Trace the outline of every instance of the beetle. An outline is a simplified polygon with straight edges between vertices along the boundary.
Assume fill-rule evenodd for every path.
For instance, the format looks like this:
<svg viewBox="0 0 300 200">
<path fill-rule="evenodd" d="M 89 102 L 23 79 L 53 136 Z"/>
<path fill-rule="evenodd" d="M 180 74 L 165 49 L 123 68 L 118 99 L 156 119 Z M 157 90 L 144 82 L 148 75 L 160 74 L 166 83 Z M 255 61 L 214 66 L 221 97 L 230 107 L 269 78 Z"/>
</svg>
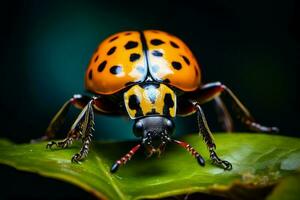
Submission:
<svg viewBox="0 0 300 200">
<path fill-rule="evenodd" d="M 216 146 L 201 106 L 208 101 L 214 100 L 220 113 L 224 127 L 228 131 L 232 131 L 232 122 L 228 111 L 220 96 L 222 93 L 226 93 L 234 107 L 242 123 L 253 131 L 268 132 L 277 132 L 278 128 L 264 126 L 256 122 L 248 110 L 227 86 L 219 82 L 203 84 L 200 67 L 192 52 L 182 40 L 175 36 L 159 30 L 147 30 L 143 31 L 127 31 L 114 34 L 103 41 L 98 47 L 91 59 L 85 75 L 85 88 L 94 95 L 93 97 L 77 94 L 67 101 L 53 118 L 48 127 L 44 139 L 52 139 L 63 123 L 69 108 L 72 105 L 82 110 L 73 124 L 65 139 L 58 142 L 52 141 L 47 144 L 47 149 L 55 145 L 61 148 L 66 148 L 71 145 L 74 140 L 82 139 L 82 146 L 79 152 L 72 157 L 72 162 L 78 162 L 87 157 L 94 130 L 94 113 L 106 115 L 127 115 L 134 121 L 133 132 L 139 139 L 139 143 L 120 159 L 113 164 L 110 171 L 115 173 L 121 164 L 125 164 L 142 146 L 150 156 L 154 153 L 160 154 L 164 149 L 167 143 L 174 143 L 184 148 L 193 155 L 201 166 L 206 165 L 203 158 L 189 143 L 171 138 L 175 129 L 173 119 L 177 116 L 185 116 L 196 113 L 199 127 L 199 131 L 202 135 L 207 146 L 212 163 L 226 170 L 232 170 L 232 164 L 228 161 L 221 159 L 215 151 Z"/>
</svg>

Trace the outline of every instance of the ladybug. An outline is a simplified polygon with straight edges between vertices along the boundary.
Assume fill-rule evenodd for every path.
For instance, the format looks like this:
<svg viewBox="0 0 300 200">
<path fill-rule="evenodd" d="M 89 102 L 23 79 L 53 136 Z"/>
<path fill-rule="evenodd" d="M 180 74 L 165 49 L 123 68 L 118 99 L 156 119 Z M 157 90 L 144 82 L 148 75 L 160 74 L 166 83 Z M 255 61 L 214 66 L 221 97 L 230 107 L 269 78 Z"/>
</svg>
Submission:
<svg viewBox="0 0 300 200">
<path fill-rule="evenodd" d="M 263 132 L 275 132 L 279 130 L 275 127 L 266 127 L 256 122 L 246 108 L 238 99 L 231 90 L 220 82 L 216 82 L 204 84 L 202 80 L 200 67 L 191 51 L 184 42 L 177 37 L 166 32 L 155 30 L 146 30 L 144 31 L 128 31 L 115 34 L 104 40 L 97 49 L 91 59 L 85 75 L 85 85 L 87 90 L 95 95 L 91 97 L 77 94 L 65 103 L 52 120 L 46 131 L 45 139 L 52 139 L 64 121 L 68 109 L 72 105 L 82 110 L 64 140 L 57 142 L 53 141 L 48 143 L 46 147 L 50 148 L 54 145 L 61 148 L 65 148 L 71 145 L 74 140 L 81 139 L 83 144 L 79 152 L 72 157 L 73 163 L 83 160 L 88 154 L 94 130 L 94 113 L 106 115 L 127 115 L 134 121 L 133 130 L 134 135 L 140 139 L 138 144 L 131 149 L 127 154 L 113 164 L 110 171 L 115 173 L 121 164 L 125 164 L 142 146 L 150 157 L 154 153 L 160 154 L 168 143 L 174 143 L 184 148 L 193 155 L 201 166 L 206 165 L 203 158 L 190 144 L 172 138 L 175 128 L 173 120 L 176 116 L 186 116 L 197 112 L 199 131 L 202 135 L 207 146 L 212 163 L 226 170 L 232 170 L 231 163 L 220 158 L 215 151 L 216 147 L 213 137 L 206 120 L 201 105 L 211 100 L 215 100 L 223 125 L 227 131 L 232 131 L 232 121 L 225 105 L 220 97 L 221 93 L 226 93 L 231 101 L 242 123 L 252 130 Z"/>
</svg>

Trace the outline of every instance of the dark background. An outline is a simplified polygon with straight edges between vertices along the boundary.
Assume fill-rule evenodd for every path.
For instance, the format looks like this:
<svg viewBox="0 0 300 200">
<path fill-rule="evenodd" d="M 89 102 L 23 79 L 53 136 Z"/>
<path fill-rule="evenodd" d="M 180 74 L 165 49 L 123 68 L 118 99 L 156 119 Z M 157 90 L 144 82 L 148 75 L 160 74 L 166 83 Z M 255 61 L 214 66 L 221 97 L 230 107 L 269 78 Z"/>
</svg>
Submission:
<svg viewBox="0 0 300 200">
<path fill-rule="evenodd" d="M 300 63 L 299 46 L 300 42 L 299 1 L 288 0 L 282 1 L 263 0 L 241 1 L 237 0 L 187 1 L 95 1 L 31 1 L 3 1 L 0 8 L 1 36 L 0 84 L 1 94 L 0 103 L 1 109 L 0 136 L 19 142 L 27 142 L 42 135 L 51 119 L 60 106 L 75 93 L 84 93 L 83 76 L 91 55 L 98 44 L 109 35 L 120 31 L 129 30 L 160 29 L 178 36 L 188 44 L 202 65 L 205 82 L 220 81 L 230 87 L 248 108 L 259 122 L 280 127 L 282 135 L 300 136 L 298 123 L 299 105 L 299 71 Z M 1 167 L 1 179 L 7 181 L 1 189 L 10 197 L 43 197 L 46 192 L 50 197 L 61 198 L 66 195 L 70 197 L 86 197 L 85 193 L 66 184 L 13 170 L 7 167 Z M 96 138 L 114 140 L 133 139 L 131 132 L 132 123 L 128 119 L 96 116 Z M 197 130 L 195 115 L 184 119 L 177 119 L 177 134 L 188 133 Z M 212 104 L 203 107 L 212 130 L 221 131 Z M 78 111 L 72 108 L 67 125 L 71 123 Z M 59 187 L 60 194 L 53 193 Z M 66 133 L 68 125 L 61 131 Z M 33 184 L 26 186 L 27 181 Z"/>
</svg>

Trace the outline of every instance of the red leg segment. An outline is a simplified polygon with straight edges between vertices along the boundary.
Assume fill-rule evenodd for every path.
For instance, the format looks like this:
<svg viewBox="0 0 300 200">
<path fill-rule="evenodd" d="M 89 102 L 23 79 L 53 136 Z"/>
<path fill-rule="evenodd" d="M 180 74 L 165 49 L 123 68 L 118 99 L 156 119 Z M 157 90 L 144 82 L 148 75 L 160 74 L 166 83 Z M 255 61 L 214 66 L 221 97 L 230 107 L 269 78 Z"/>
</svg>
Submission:
<svg viewBox="0 0 300 200">
<path fill-rule="evenodd" d="M 126 164 L 127 161 L 130 160 L 133 155 L 137 152 L 141 145 L 142 144 L 139 144 L 137 145 L 131 149 L 128 153 L 119 160 L 116 161 L 111 168 L 111 173 L 115 173 L 118 169 L 121 164 Z"/>
<path fill-rule="evenodd" d="M 171 141 L 174 143 L 179 145 L 184 148 L 194 156 L 200 165 L 203 166 L 205 165 L 205 161 L 201 155 L 192 147 L 190 146 L 191 145 L 185 142 L 172 139 Z"/>
</svg>

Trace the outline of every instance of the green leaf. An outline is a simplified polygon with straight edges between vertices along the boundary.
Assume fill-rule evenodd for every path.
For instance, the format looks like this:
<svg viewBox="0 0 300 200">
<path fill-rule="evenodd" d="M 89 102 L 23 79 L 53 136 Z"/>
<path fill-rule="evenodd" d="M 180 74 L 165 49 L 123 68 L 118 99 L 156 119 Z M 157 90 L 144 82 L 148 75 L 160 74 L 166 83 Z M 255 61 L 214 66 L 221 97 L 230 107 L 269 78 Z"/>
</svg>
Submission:
<svg viewBox="0 0 300 200">
<path fill-rule="evenodd" d="M 267 200 L 298 200 L 300 196 L 300 172 L 294 174 L 293 175 L 286 178 L 280 182 L 268 197 Z"/>
<path fill-rule="evenodd" d="M 77 143 L 67 149 L 58 149 L 50 150 L 45 148 L 46 143 L 16 145 L 5 140 L 0 140 L 0 163 L 6 164 L 19 169 L 66 181 L 76 185 L 90 192 L 98 197 L 106 199 L 133 199 L 156 198 L 195 193 L 210 193 L 230 197 L 237 197 L 236 187 L 240 192 L 244 188 L 271 188 L 284 177 L 294 173 L 300 166 L 300 139 L 262 134 L 214 134 L 217 146 L 217 152 L 220 157 L 231 162 L 233 166 L 233 171 L 225 171 L 211 164 L 208 153 L 207 148 L 201 138 L 196 135 L 190 135 L 180 139 L 190 143 L 206 159 L 206 166 L 202 167 L 197 164 L 196 160 L 183 149 L 173 144 L 169 144 L 160 158 L 154 156 L 147 159 L 141 150 L 125 166 L 121 166 L 117 174 L 111 174 L 109 170 L 112 164 L 118 159 L 129 151 L 138 142 L 106 143 L 94 141 L 87 159 L 79 164 L 70 163 L 72 155 L 78 152 L 81 144 Z M 256 194 L 251 192 L 252 196 Z"/>
</svg>

